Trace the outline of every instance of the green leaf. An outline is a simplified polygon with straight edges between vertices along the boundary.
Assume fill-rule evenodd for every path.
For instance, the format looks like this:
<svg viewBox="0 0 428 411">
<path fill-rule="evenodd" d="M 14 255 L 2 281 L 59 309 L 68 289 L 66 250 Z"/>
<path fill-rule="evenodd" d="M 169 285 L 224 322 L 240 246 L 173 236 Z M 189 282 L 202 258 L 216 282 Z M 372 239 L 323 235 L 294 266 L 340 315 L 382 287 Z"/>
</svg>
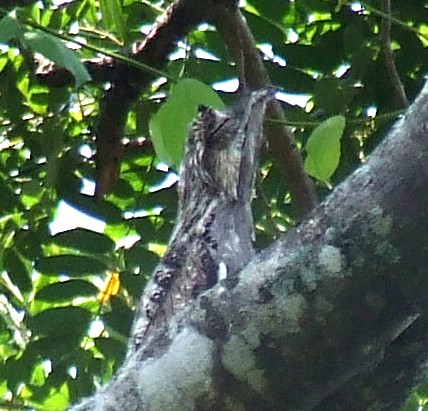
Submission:
<svg viewBox="0 0 428 411">
<path fill-rule="evenodd" d="M 87 297 L 96 296 L 99 290 L 92 284 L 86 281 L 80 280 L 67 280 L 69 281 L 60 282 L 48 285 L 39 291 L 36 295 L 35 299 L 44 301 L 61 302 L 71 301 L 75 298 L 84 296 Z"/>
<path fill-rule="evenodd" d="M 158 256 L 141 245 L 141 242 L 138 242 L 130 248 L 125 251 L 125 255 L 127 266 L 129 265 L 132 269 L 135 266 L 141 266 L 145 273 L 151 273 L 154 269 L 156 265 L 159 261 L 159 256 Z M 157 238 L 154 236 L 150 238 Z"/>
<path fill-rule="evenodd" d="M 69 396 L 69 389 L 67 384 L 63 384 L 55 390 L 52 390 L 47 398 L 43 403 L 43 407 L 46 409 L 55 410 L 63 410 L 67 409 L 70 401 Z"/>
<path fill-rule="evenodd" d="M 72 192 L 67 192 L 65 187 L 62 193 L 62 199 L 71 206 L 97 219 L 104 221 L 106 221 L 111 224 L 123 223 L 123 219 L 119 208 L 110 202 L 104 201 L 96 202 L 93 196 Z"/>
<path fill-rule="evenodd" d="M 4 180 L 0 177 L 0 209 L 3 215 L 6 212 L 10 212 L 15 209 L 19 209 L 20 205 L 18 200 L 18 196 L 12 191 Z"/>
<path fill-rule="evenodd" d="M 52 239 L 56 244 L 61 246 L 71 248 L 90 254 L 106 254 L 112 252 L 115 248 L 115 243 L 108 237 L 100 233 L 81 228 L 77 228 L 69 231 L 62 232 L 53 236 Z"/>
<path fill-rule="evenodd" d="M 103 354 L 106 358 L 110 359 L 114 358 L 118 361 L 121 361 L 124 357 L 126 353 L 126 345 L 122 342 L 112 338 L 99 337 L 93 340 L 96 346 Z"/>
<path fill-rule="evenodd" d="M 288 2 L 281 0 L 272 0 L 268 1 L 262 0 L 252 0 L 251 3 L 260 13 L 263 17 L 274 21 L 281 22 L 283 17 L 289 10 L 291 6 Z"/>
<path fill-rule="evenodd" d="M 121 272 L 121 283 L 122 289 L 125 289 L 128 294 L 137 300 L 139 299 L 144 289 L 144 287 L 151 275 L 153 271 L 146 271 L 144 266 L 144 271 L 137 274 L 133 272 L 125 270 Z"/>
<path fill-rule="evenodd" d="M 315 104 L 329 115 L 335 115 L 339 113 L 345 112 L 348 106 L 352 100 L 355 94 L 355 87 L 350 87 L 349 85 L 345 85 L 341 79 L 333 78 L 326 78 L 320 80 L 315 83 L 314 94 L 314 98 Z"/>
<path fill-rule="evenodd" d="M 120 0 L 100 0 L 100 5 L 103 18 L 102 21 L 104 25 L 109 32 L 116 32 L 122 40 L 124 36 L 124 21 L 121 3 Z"/>
<path fill-rule="evenodd" d="M 220 108 L 224 107 L 223 103 L 219 97 L 213 89 L 205 84 L 195 79 L 182 79 L 176 84 L 172 86 L 170 96 L 167 101 L 152 118 L 150 121 L 150 132 L 156 153 L 160 160 L 171 166 L 177 170 L 182 159 L 184 142 L 187 135 L 189 123 L 196 116 L 198 106 L 202 104 L 215 108 Z"/>
<path fill-rule="evenodd" d="M 315 128 L 311 134 L 306 144 L 306 148 L 307 156 L 305 162 L 305 169 L 307 173 L 319 180 L 325 182 L 329 181 L 339 164 L 341 152 L 340 142 L 342 137 L 345 125 L 345 118 L 340 115 L 331 117 L 324 121 Z"/>
<path fill-rule="evenodd" d="M 114 298 L 116 299 L 112 299 L 110 303 L 112 311 L 108 312 L 103 316 L 106 326 L 112 328 L 117 331 L 124 336 L 128 336 L 129 334 L 133 319 L 133 313 L 127 305 L 119 298 Z"/>
<path fill-rule="evenodd" d="M 6 249 L 4 257 L 4 267 L 8 274 L 11 280 L 19 289 L 22 293 L 30 291 L 32 287 L 30 276 L 26 267 L 19 254 L 15 250 L 11 249 Z"/>
<path fill-rule="evenodd" d="M 8 15 L 0 20 L 0 43 L 8 43 L 12 39 L 18 39 L 22 38 L 23 33 L 20 25 L 18 21 Z"/>
<path fill-rule="evenodd" d="M 89 274 L 97 274 L 106 271 L 107 267 L 102 261 L 85 256 L 69 255 L 60 255 L 56 256 L 53 256 L 41 258 L 34 267 L 40 272 L 47 275 L 66 275 L 83 276 Z"/>
<path fill-rule="evenodd" d="M 79 335 L 86 331 L 91 315 L 89 311 L 79 307 L 58 307 L 60 308 L 48 309 L 28 319 L 28 325 L 34 336 L 55 336 L 68 334 L 73 335 Z"/>
<path fill-rule="evenodd" d="M 72 73 L 75 78 L 76 86 L 79 87 L 92 79 L 86 69 L 79 59 L 76 57 L 75 53 L 65 46 L 61 40 L 47 33 L 37 31 L 35 32 L 28 32 L 24 35 L 26 43 L 34 52 L 38 52 L 44 55 L 44 56 L 60 66 L 64 67 Z"/>
<path fill-rule="evenodd" d="M 27 351 L 36 358 L 44 358 L 48 357 L 55 362 L 65 356 L 71 352 L 75 351 L 80 341 L 80 335 L 75 335 L 71 338 L 70 334 L 60 334 L 44 337 L 40 337 L 31 341 L 28 346 Z"/>
</svg>

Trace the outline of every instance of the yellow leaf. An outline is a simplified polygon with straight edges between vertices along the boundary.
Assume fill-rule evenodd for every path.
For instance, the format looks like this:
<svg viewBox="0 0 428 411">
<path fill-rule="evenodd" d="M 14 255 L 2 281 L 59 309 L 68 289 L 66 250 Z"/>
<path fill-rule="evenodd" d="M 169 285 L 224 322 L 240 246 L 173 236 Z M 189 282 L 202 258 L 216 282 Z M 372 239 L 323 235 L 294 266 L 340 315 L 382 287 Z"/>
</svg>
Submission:
<svg viewBox="0 0 428 411">
<path fill-rule="evenodd" d="M 120 289 L 120 273 L 116 272 L 110 272 L 107 276 L 99 293 L 97 299 L 103 304 L 107 303 L 111 298 L 113 296 L 117 295 Z"/>
</svg>

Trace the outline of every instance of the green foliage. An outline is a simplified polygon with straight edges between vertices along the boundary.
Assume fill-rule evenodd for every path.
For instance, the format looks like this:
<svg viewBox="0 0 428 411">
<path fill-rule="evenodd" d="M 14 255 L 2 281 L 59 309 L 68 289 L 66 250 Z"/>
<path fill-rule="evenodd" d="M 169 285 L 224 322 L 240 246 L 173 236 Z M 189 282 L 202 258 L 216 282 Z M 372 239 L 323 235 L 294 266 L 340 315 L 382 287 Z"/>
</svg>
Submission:
<svg viewBox="0 0 428 411">
<path fill-rule="evenodd" d="M 70 49 L 65 46 L 58 38 L 43 32 L 37 31 L 35 32 L 29 32 L 24 34 L 25 44 L 34 52 L 39 52 L 58 65 L 68 69 L 74 76 L 76 82 L 76 86 L 79 87 L 90 80 L 90 76 L 83 64 Z"/>
<path fill-rule="evenodd" d="M 36 294 L 35 299 L 40 301 L 57 302 L 64 302 L 66 303 L 80 296 L 87 297 L 91 297 L 97 293 L 97 289 L 94 285 L 87 281 L 83 280 L 69 280 L 61 282 L 53 283 L 48 285 L 43 288 Z"/>
<path fill-rule="evenodd" d="M 8 15 L 7 15 L 0 20 L 0 43 L 8 43 L 12 39 L 22 39 L 23 33 L 20 24 L 14 19 Z"/>
<path fill-rule="evenodd" d="M 14 19 L 7 15 L 0 21 L 0 42 L 5 43 L 12 41 L 18 40 L 22 46 L 29 49 L 34 53 L 40 53 L 53 62 L 69 70 L 74 77 L 76 82 L 76 86 L 79 87 L 90 80 L 90 76 L 83 64 L 73 52 L 59 39 L 47 33 L 40 31 L 32 31 L 24 32 L 21 25 Z"/>
<path fill-rule="evenodd" d="M 145 86 L 127 118 L 125 130 L 126 142 L 119 180 L 114 191 L 103 200 L 95 201 L 87 192 L 88 182 L 93 182 L 95 172 L 93 131 L 97 125 L 104 85 L 90 83 L 82 61 L 98 57 L 97 49 L 114 56 L 142 38 L 141 27 L 152 25 L 161 12 L 159 2 L 130 0 L 74 1 L 55 6 L 50 0 L 39 2 L 27 0 L 13 12 L 0 10 L 0 181 L 0 404 L 5 403 L 4 408 L 32 408 L 40 410 L 61 410 L 94 390 L 97 384 L 108 381 L 123 359 L 132 318 L 142 290 L 167 244 L 175 219 L 177 203 L 173 172 L 157 167 L 161 161 L 178 169 L 188 125 L 200 104 L 222 107 L 221 99 L 228 105 L 237 99 L 234 93 L 220 93 L 221 100 L 209 85 L 236 78 L 236 71 L 220 35 L 211 27 L 200 26 L 185 37 L 186 50 L 172 55 L 160 74 L 160 65 L 151 69 L 158 77 Z M 283 103 L 286 120 L 293 129 L 308 170 L 315 178 L 320 199 L 329 193 L 324 182 L 334 186 L 344 179 L 378 143 L 400 108 L 394 105 L 393 91 L 379 48 L 379 15 L 370 8 L 364 13 L 352 8 L 347 2 L 300 0 L 247 0 L 244 12 L 257 43 L 266 46 L 261 49 L 272 83 L 295 96 L 306 96 L 304 107 Z M 416 95 L 428 70 L 426 57 L 428 9 L 418 2 L 400 0 L 392 3 L 394 20 L 391 33 L 399 75 L 410 100 Z M 266 151 L 261 160 L 262 172 L 254 205 L 257 245 L 261 247 L 294 224 L 296 213 L 287 187 L 281 178 L 282 172 Z M 33 57 L 36 52 L 70 71 L 75 87 L 47 87 L 38 81 Z M 102 222 L 101 228 L 87 227 L 78 217 L 72 222 L 76 228 L 52 235 L 51 226 L 64 202 Z M 426 390 L 422 386 L 409 403 L 407 411 L 427 403 Z M 116 274 L 120 274 L 120 288 L 117 294 L 106 295 L 109 280 Z M 91 47 L 72 47 L 58 34 L 70 36 Z M 375 117 L 367 117 L 369 108 L 376 108 Z M 176 85 L 167 79 L 178 79 Z"/>
<path fill-rule="evenodd" d="M 223 104 L 221 100 L 212 88 L 195 79 L 183 79 L 172 86 L 169 98 L 152 118 L 150 122 L 150 132 L 156 153 L 160 160 L 178 170 L 183 154 L 183 147 L 190 123 L 195 117 L 197 113 L 197 109 L 199 105 L 204 105 L 216 108 L 222 108 Z"/>
<path fill-rule="evenodd" d="M 89 254 L 106 254 L 113 253 L 115 248 L 115 243 L 108 236 L 82 228 L 77 228 L 75 229 L 59 233 L 53 236 L 52 239 L 54 243 L 61 247 L 65 247 Z"/>
<path fill-rule="evenodd" d="M 54 275 L 83 276 L 92 273 L 101 273 L 107 270 L 108 267 L 102 262 L 96 259 L 87 256 L 83 256 L 63 254 L 64 255 L 59 255 L 40 258 L 34 267 L 39 271 L 47 275 Z"/>
<path fill-rule="evenodd" d="M 339 164 L 341 151 L 340 143 L 345 126 L 345 117 L 341 116 L 335 116 L 327 119 L 317 126 L 313 131 L 309 137 L 305 147 L 307 154 L 305 162 L 305 169 L 308 174 L 321 181 L 328 182 Z"/>
<path fill-rule="evenodd" d="M 122 6 L 120 0 L 101 0 L 100 3 L 101 11 L 103 18 L 103 23 L 107 32 L 112 33 L 117 33 L 122 40 L 124 36 L 124 17 L 122 11 Z"/>
</svg>

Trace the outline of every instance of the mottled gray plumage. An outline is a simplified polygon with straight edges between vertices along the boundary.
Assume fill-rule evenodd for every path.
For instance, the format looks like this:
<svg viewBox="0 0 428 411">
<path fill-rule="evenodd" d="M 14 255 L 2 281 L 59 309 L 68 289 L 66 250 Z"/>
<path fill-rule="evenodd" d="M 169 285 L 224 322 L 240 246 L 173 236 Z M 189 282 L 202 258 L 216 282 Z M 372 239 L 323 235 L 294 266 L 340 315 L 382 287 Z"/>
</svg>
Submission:
<svg viewBox="0 0 428 411">
<path fill-rule="evenodd" d="M 230 285 L 233 277 L 249 260 L 253 254 L 253 225 L 250 205 L 253 192 L 254 179 L 262 137 L 262 126 L 266 103 L 273 94 L 271 89 L 262 89 L 243 96 L 237 104 L 228 110 L 221 111 L 201 106 L 197 117 L 190 129 L 179 179 L 179 207 L 176 225 L 167 251 L 155 271 L 153 279 L 146 289 L 137 314 L 131 341 L 131 353 L 146 343 L 147 338 L 159 338 L 163 333 L 172 314 L 192 301 L 201 293 L 217 284 L 219 269 L 225 274 Z"/>
</svg>

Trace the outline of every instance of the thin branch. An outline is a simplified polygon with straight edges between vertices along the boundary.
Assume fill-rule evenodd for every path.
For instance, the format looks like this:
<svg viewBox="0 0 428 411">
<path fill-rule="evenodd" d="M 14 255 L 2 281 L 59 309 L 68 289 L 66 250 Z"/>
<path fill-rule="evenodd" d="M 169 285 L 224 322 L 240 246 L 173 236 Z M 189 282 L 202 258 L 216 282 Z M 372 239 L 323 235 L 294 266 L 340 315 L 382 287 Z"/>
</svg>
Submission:
<svg viewBox="0 0 428 411">
<path fill-rule="evenodd" d="M 365 1 L 361 1 L 361 5 L 367 10 L 371 13 L 390 20 L 393 23 L 400 26 L 405 29 L 413 33 L 418 36 L 421 40 L 428 41 L 428 36 L 423 33 L 419 30 L 392 16 L 384 12 L 373 7 Z M 351 0 L 348 4 L 348 6 L 352 4 Z"/>
<path fill-rule="evenodd" d="M 391 45 L 391 39 L 390 35 L 391 23 L 390 15 L 391 11 L 390 4 L 390 0 L 381 0 L 381 6 L 384 14 L 381 19 L 380 34 L 380 42 L 381 52 L 384 58 L 385 66 L 388 76 L 390 80 L 396 106 L 402 108 L 409 107 L 409 102 L 405 93 L 404 87 L 401 81 L 395 64 L 393 51 Z"/>
<path fill-rule="evenodd" d="M 316 206 L 316 197 L 312 182 L 304 171 L 303 162 L 299 150 L 297 149 L 293 132 L 283 124 L 284 120 L 283 113 L 278 101 L 273 101 L 268 104 L 266 114 L 268 118 L 278 121 L 278 123 L 268 122 L 265 132 L 271 152 L 283 174 L 293 199 L 301 216 L 306 214 Z M 243 16 L 238 8 L 215 4 L 213 8 L 213 21 L 219 31 L 222 35 L 229 50 L 234 59 L 239 62 L 243 55 L 245 66 L 244 79 L 240 80 L 251 89 L 255 89 L 272 84 L 271 83 L 250 30 Z"/>
<path fill-rule="evenodd" d="M 363 126 L 369 122 L 387 122 L 393 120 L 399 116 L 405 113 L 406 109 L 398 109 L 400 110 L 395 110 L 381 114 L 377 114 L 376 116 L 372 117 L 367 116 L 350 119 L 347 118 L 346 121 L 347 125 L 359 126 Z M 272 123 L 278 123 L 292 127 L 303 128 L 315 128 L 323 122 L 321 121 L 296 121 L 282 120 L 267 118 L 265 122 Z"/>
</svg>

